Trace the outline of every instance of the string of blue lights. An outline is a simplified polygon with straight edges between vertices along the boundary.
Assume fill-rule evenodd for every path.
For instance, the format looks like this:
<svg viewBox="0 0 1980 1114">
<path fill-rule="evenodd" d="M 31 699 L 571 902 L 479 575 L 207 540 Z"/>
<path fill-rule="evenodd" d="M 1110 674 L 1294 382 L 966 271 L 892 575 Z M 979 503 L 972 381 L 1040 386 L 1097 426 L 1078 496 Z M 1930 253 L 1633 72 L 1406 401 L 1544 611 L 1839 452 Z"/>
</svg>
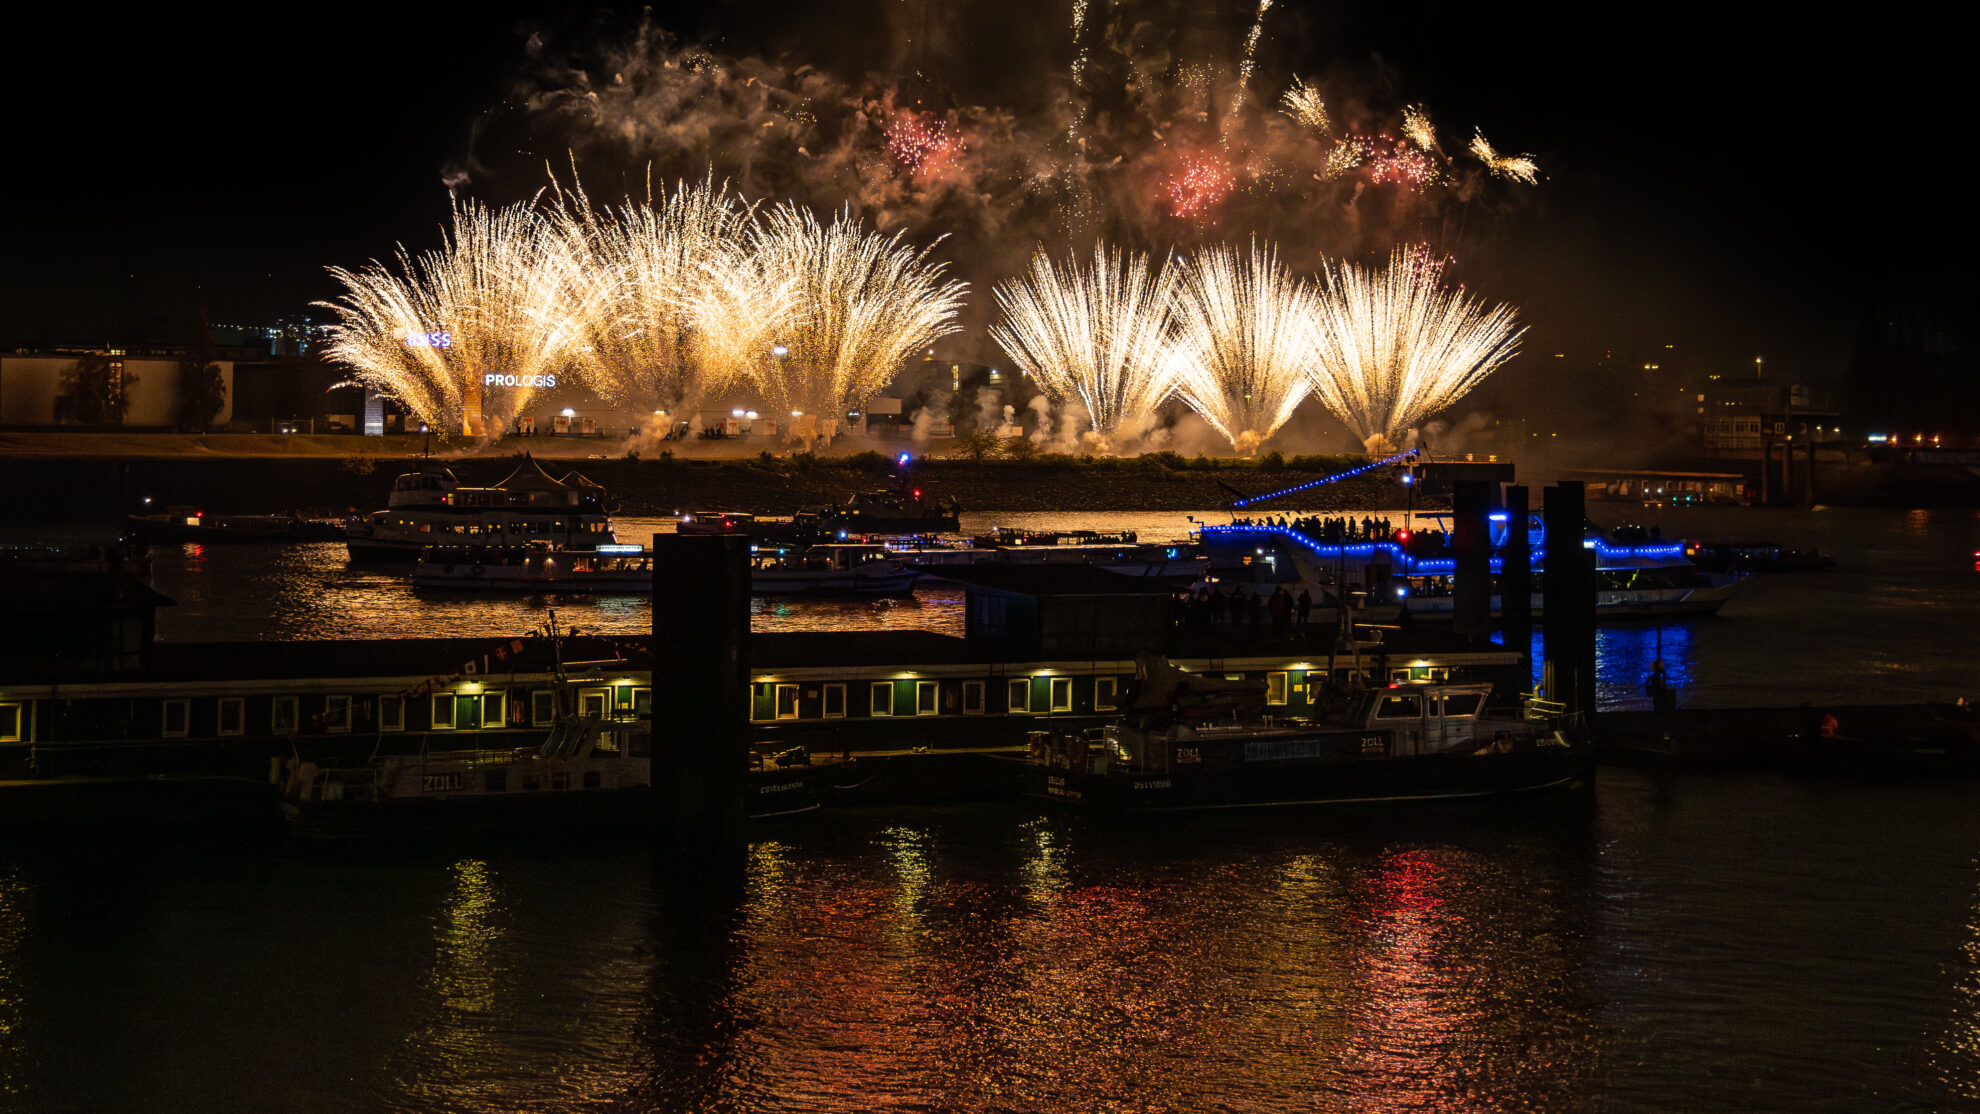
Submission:
<svg viewBox="0 0 1980 1114">
<path fill-rule="evenodd" d="M 1420 453 L 1420 449 L 1411 449 L 1343 472 L 1269 493 L 1244 498 L 1233 501 L 1233 508 L 1242 508 L 1261 502 L 1347 479 L 1374 469 L 1395 465 L 1415 457 Z"/>
</svg>

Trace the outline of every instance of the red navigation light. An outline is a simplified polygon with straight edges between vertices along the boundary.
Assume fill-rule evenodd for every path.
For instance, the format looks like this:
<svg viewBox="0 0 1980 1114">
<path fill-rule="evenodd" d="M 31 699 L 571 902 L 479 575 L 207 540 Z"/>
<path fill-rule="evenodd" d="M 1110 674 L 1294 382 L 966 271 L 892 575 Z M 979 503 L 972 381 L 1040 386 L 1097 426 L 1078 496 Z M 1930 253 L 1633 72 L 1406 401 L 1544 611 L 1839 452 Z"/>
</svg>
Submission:
<svg viewBox="0 0 1980 1114">
<path fill-rule="evenodd" d="M 919 499 L 922 495 L 922 491 L 919 489 L 913 489 L 913 497 Z"/>
<path fill-rule="evenodd" d="M 727 530 L 733 528 L 733 519 L 724 516 L 721 523 L 722 529 Z"/>
<path fill-rule="evenodd" d="M 196 517 L 203 517 L 204 511 L 203 510 L 196 511 Z"/>
<path fill-rule="evenodd" d="M 1395 536 L 1399 542 L 1408 542 L 1412 532 L 1407 529 L 1397 530 Z"/>
</svg>

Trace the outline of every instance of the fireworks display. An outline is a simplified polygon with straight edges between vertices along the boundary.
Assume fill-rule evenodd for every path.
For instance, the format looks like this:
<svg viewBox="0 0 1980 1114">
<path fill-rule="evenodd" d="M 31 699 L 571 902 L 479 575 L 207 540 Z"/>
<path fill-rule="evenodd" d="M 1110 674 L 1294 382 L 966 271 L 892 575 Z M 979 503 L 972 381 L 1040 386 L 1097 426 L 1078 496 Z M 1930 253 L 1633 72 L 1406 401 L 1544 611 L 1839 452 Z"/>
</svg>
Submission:
<svg viewBox="0 0 1980 1114">
<path fill-rule="evenodd" d="M 710 298 L 708 261 L 740 236 L 750 211 L 707 181 L 696 185 L 681 184 L 670 194 L 601 214 L 577 191 L 554 216 L 561 230 L 575 277 L 569 294 L 576 325 L 573 365 L 583 381 L 608 402 L 637 411 L 670 410 L 707 392 L 708 355 L 698 350 L 704 332 L 696 326 L 698 313 Z"/>
<path fill-rule="evenodd" d="M 473 432 L 566 380 L 627 411 L 667 410 L 731 390 L 749 393 L 773 418 L 827 423 L 860 406 L 935 338 L 954 331 L 965 276 L 996 289 L 1005 320 L 992 335 L 1058 399 L 1077 400 L 1108 436 L 1170 388 L 1246 453 L 1278 429 L 1308 389 L 1298 367 L 1299 306 L 1316 295 L 1255 247 L 1249 255 L 1217 242 L 1235 230 L 1268 230 L 1294 259 L 1353 258 L 1412 244 L 1405 272 L 1438 283 L 1466 229 L 1507 208 L 1488 192 L 1538 181 L 1531 157 L 1498 155 L 1480 133 L 1462 152 L 1441 149 L 1429 112 L 1345 71 L 1293 79 L 1276 100 L 1263 88 L 1275 0 L 1254 0 L 1226 13 L 1221 36 L 1142 4 L 1068 0 L 1071 66 L 1034 75 L 1053 86 L 1026 108 L 967 103 L 941 81 L 944 59 L 921 58 L 912 77 L 872 71 L 846 79 L 804 61 L 730 56 L 684 44 L 646 18 L 620 43 L 542 43 L 475 153 L 494 163 L 557 141 L 579 162 L 700 181 L 595 211 L 579 191 L 555 193 L 555 204 L 492 208 L 463 203 L 440 250 L 334 275 L 346 286 L 332 355 L 437 427 Z M 1173 249 L 1181 262 L 1162 268 L 1124 250 L 1098 250 L 1090 266 L 1049 262 L 1068 243 Z M 919 49 L 949 49 L 923 25 L 911 36 Z M 1095 351 L 1071 351 L 1082 328 Z"/>
<path fill-rule="evenodd" d="M 1234 173 L 1218 157 L 1205 155 L 1185 158 L 1182 166 L 1168 181 L 1167 191 L 1172 215 L 1187 221 L 1212 221 L 1219 206 L 1232 192 L 1236 184 Z"/>
<path fill-rule="evenodd" d="M 573 294 L 583 286 L 557 229 L 531 204 L 492 209 L 470 202 L 454 205 L 451 231 L 441 248 L 415 257 L 400 249 L 398 274 L 376 261 L 356 272 L 331 267 L 331 274 L 348 288 L 344 298 L 324 305 L 338 316 L 325 355 L 351 369 L 356 380 L 396 398 L 432 427 L 481 437 L 491 425 L 498 433 L 536 391 L 556 386 L 555 377 L 576 333 Z"/>
<path fill-rule="evenodd" d="M 1437 145 L 1435 131 L 1423 107 L 1419 105 L 1405 106 L 1403 113 L 1402 131 L 1409 141 L 1425 152 L 1433 152 L 1437 150 Z"/>
<path fill-rule="evenodd" d="M 1305 365 L 1312 357 L 1313 295 L 1309 287 L 1278 262 L 1274 250 L 1253 243 L 1246 254 L 1228 245 L 1209 246 L 1178 262 L 1177 292 L 1173 312 L 1177 330 L 1165 359 L 1178 395 L 1242 455 L 1252 455 L 1292 414 L 1309 391 Z"/>
<path fill-rule="evenodd" d="M 964 143 L 945 118 L 925 116 L 912 110 L 900 110 L 894 116 L 886 132 L 885 143 L 890 154 L 912 174 L 935 173 L 955 166 L 965 150 Z"/>
<path fill-rule="evenodd" d="M 1475 134 L 1469 148 L 1470 153 L 1487 167 L 1494 175 L 1529 185 L 1537 183 L 1538 178 L 1538 167 L 1530 156 L 1503 156 L 1497 153 L 1481 132 Z"/>
<path fill-rule="evenodd" d="M 1283 95 L 1281 102 L 1281 111 L 1317 134 L 1329 131 L 1330 121 L 1326 106 L 1318 90 L 1295 77 L 1292 85 Z"/>
<path fill-rule="evenodd" d="M 1455 402 L 1514 354 L 1523 329 L 1515 327 L 1515 310 L 1503 305 L 1487 309 L 1482 302 L 1446 289 L 1405 251 L 1399 249 L 1380 272 L 1349 264 L 1327 269 L 1316 305 L 1314 341 L 1317 358 L 1311 377 L 1312 390 L 1325 407 L 1357 433 L 1370 453 L 1388 451 L 1405 432 Z"/>
<path fill-rule="evenodd" d="M 733 334 L 719 345 L 735 369 L 748 376 L 753 391 L 781 421 L 788 414 L 799 440 L 832 439 L 844 414 L 859 410 L 893 379 L 907 360 L 935 340 L 954 331 L 964 286 L 941 280 L 942 267 L 901 240 L 866 231 L 847 213 L 823 224 L 807 209 L 787 204 L 776 207 L 752 226 L 745 246 L 714 266 L 723 278 L 710 309 L 745 311 L 750 303 L 765 309 L 739 313 L 732 324 L 721 325 L 722 313 L 704 315 L 709 328 L 725 327 Z"/>
<path fill-rule="evenodd" d="M 1076 400 L 1084 407 L 1095 431 L 1111 445 L 1149 422 L 1169 390 L 1165 358 L 1172 285 L 1168 272 L 1151 266 L 1149 258 L 1098 245 L 1090 267 L 1055 267 L 1043 251 L 1034 256 L 1028 275 L 998 287 L 995 295 L 1004 317 L 990 334 L 1017 365 L 1057 401 Z"/>
<path fill-rule="evenodd" d="M 427 424 L 471 436 L 497 436 L 537 391 L 557 388 L 561 377 L 635 413 L 668 409 L 683 400 L 740 386 L 796 420 L 806 440 L 831 439 L 840 420 L 886 386 L 913 354 L 952 330 L 964 288 L 900 238 L 864 231 L 848 214 L 822 225 L 808 210 L 787 204 L 760 216 L 705 183 L 647 202 L 600 213 L 576 190 L 549 213 L 532 204 L 493 210 L 471 204 L 456 205 L 452 235 L 442 249 L 415 258 L 401 252 L 399 274 L 377 263 L 356 272 L 330 269 L 348 293 L 329 307 L 339 315 L 326 354 L 351 368 L 355 378 L 398 399 Z"/>
</svg>

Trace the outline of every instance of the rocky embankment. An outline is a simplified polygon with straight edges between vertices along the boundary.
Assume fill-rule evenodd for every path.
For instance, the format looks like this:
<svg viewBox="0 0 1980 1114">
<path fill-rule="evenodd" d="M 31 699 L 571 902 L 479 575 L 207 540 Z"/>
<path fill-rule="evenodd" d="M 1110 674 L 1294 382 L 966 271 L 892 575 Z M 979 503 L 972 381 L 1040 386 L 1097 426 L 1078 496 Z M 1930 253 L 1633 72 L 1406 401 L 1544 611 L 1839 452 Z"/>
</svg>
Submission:
<svg viewBox="0 0 1980 1114">
<path fill-rule="evenodd" d="M 96 519 L 138 511 L 149 496 L 152 507 L 190 504 L 214 513 L 282 513 L 329 516 L 383 507 L 393 478 L 416 462 L 397 458 L 124 458 L 0 459 L 0 473 L 19 521 Z M 929 460 L 915 463 L 908 480 L 936 499 L 955 498 L 967 512 L 1188 511 L 1225 505 L 1236 493 L 1257 494 L 1320 479 L 1348 462 L 1301 460 L 1302 468 L 1162 458 L 988 461 Z M 622 458 L 543 462 L 552 476 L 578 471 L 607 489 L 620 514 L 666 514 L 688 509 L 718 509 L 780 516 L 845 500 L 853 492 L 896 487 L 900 483 L 889 460 L 871 455 L 839 459 L 637 460 Z M 1284 509 L 1344 510 L 1392 507 L 1402 502 L 1402 491 L 1384 471 L 1306 491 Z M 443 461 L 466 485 L 493 484 L 513 471 L 521 457 L 485 457 Z"/>
</svg>

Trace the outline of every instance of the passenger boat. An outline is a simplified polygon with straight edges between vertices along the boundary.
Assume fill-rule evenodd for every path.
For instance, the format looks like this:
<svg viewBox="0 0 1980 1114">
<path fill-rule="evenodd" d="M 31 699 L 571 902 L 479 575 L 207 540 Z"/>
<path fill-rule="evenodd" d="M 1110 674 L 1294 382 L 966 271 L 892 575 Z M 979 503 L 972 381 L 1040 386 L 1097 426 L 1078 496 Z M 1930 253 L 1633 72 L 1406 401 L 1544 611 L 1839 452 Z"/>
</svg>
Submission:
<svg viewBox="0 0 1980 1114">
<path fill-rule="evenodd" d="M 1597 555 L 1595 615 L 1598 620 L 1715 615 L 1740 586 L 1736 576 L 1707 572 L 1675 552 L 1631 552 L 1603 549 Z M 1401 578 L 1405 609 L 1414 619 L 1448 619 L 1454 611 L 1449 571 L 1435 575 L 1420 572 Z M 1544 614 L 1544 594 L 1538 583 L 1541 574 L 1536 574 L 1536 583 L 1530 594 L 1530 610 L 1536 616 Z M 1502 602 L 1495 575 L 1491 607 L 1495 615 L 1500 613 Z"/>
<path fill-rule="evenodd" d="M 1264 719 L 1265 684 L 1257 681 L 1227 681 L 1187 673 L 1145 655 L 1137 666 L 1137 692 L 1120 721 L 1080 736 L 1034 732 L 1026 763 L 1029 795 L 1106 812 L 1139 813 L 1246 807 L 1470 799 L 1570 786 L 1586 779 L 1593 766 L 1591 747 L 1577 736 L 1559 706 L 1531 699 L 1514 714 L 1488 708 L 1490 683 L 1414 683 L 1333 695 L 1314 721 Z"/>
<path fill-rule="evenodd" d="M 509 476 L 491 487 L 464 487 L 446 468 L 428 467 L 396 478 L 385 509 L 348 520 L 344 532 L 353 561 L 417 561 L 424 550 L 437 546 L 459 548 L 518 545 L 540 541 L 564 550 L 585 550 L 616 543 L 601 486 L 576 473 L 557 480 L 528 456 Z"/>
<path fill-rule="evenodd" d="M 805 547 L 761 548 L 751 555 L 752 594 L 773 595 L 809 594 L 888 597 L 908 597 L 922 574 L 919 569 L 908 567 L 884 546 L 867 544 L 828 544 Z"/>
<path fill-rule="evenodd" d="M 1132 531 L 1105 533 L 1090 531 L 1035 532 L 1003 527 L 960 544 L 922 538 L 888 544 L 890 549 L 911 565 L 939 578 L 944 567 L 996 564 L 1085 564 L 1133 575 L 1193 581 L 1208 571 L 1208 561 L 1191 541 L 1141 542 Z"/>
<path fill-rule="evenodd" d="M 1701 569 L 1716 573 L 1765 573 L 1821 570 L 1836 567 L 1837 559 L 1816 549 L 1803 550 L 1766 542 L 1695 544 L 1686 547 L 1686 557 Z"/>
<path fill-rule="evenodd" d="M 960 529 L 961 505 L 952 498 L 939 501 L 924 495 L 920 488 L 906 487 L 902 490 L 855 493 L 845 503 L 798 516 L 798 521 L 811 524 L 827 535 L 890 535 L 952 533 Z"/>
<path fill-rule="evenodd" d="M 636 545 L 607 544 L 591 550 L 563 550 L 539 543 L 515 547 L 431 548 L 423 553 L 411 577 L 415 589 L 446 591 L 647 593 L 653 589 L 652 552 Z M 910 595 L 922 572 L 906 566 L 884 546 L 829 544 L 804 547 L 763 547 L 752 550 L 752 594 L 765 595 L 803 594 L 904 597 Z"/>
<path fill-rule="evenodd" d="M 413 588 L 427 590 L 518 592 L 651 592 L 653 582 L 651 553 L 638 545 L 612 543 L 585 550 L 558 549 L 542 541 L 524 546 L 432 547 L 422 552 L 412 575 Z"/>
<path fill-rule="evenodd" d="M 161 513 L 126 516 L 127 536 L 133 541 L 145 543 L 233 544 L 238 543 L 291 543 L 341 540 L 345 535 L 344 524 L 332 519 L 310 519 L 297 514 L 271 515 L 209 514 L 199 507 L 171 506 Z"/>
<path fill-rule="evenodd" d="M 821 530 L 815 523 L 795 518 L 771 518 L 745 512 L 692 510 L 679 514 L 676 533 L 691 535 L 743 535 L 757 542 L 788 543 L 822 540 Z"/>
</svg>

